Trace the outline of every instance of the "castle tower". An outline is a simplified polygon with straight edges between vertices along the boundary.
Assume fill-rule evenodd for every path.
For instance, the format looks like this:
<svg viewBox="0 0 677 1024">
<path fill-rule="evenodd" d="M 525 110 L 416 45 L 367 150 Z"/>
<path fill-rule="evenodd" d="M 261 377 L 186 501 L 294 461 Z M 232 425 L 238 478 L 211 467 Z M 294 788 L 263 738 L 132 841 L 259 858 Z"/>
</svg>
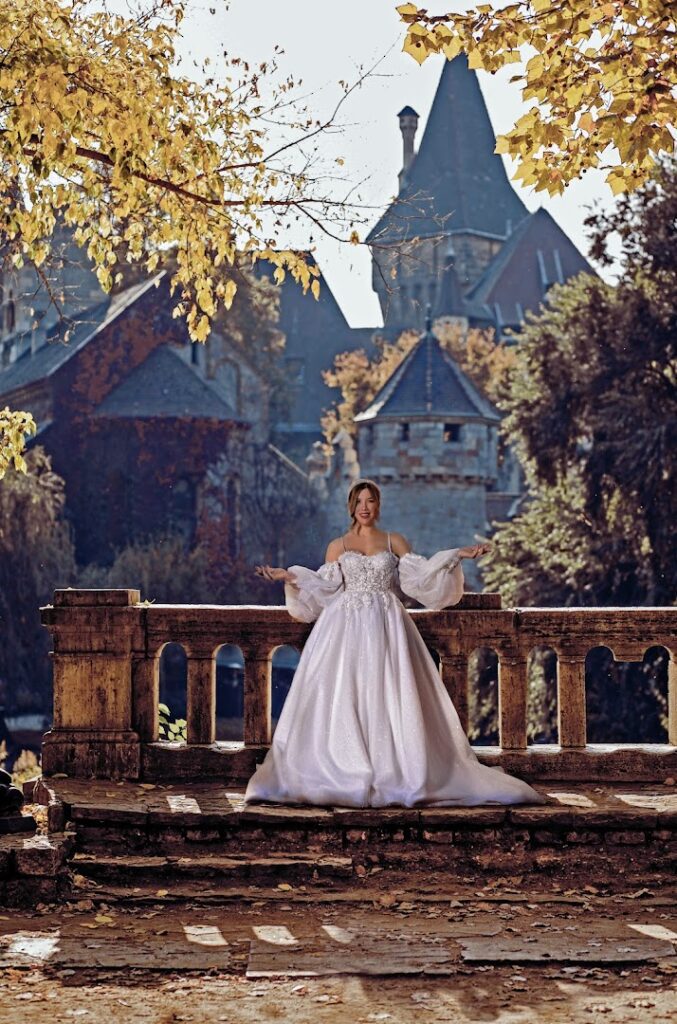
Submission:
<svg viewBox="0 0 677 1024">
<path fill-rule="evenodd" d="M 405 533 L 417 552 L 428 555 L 437 550 L 474 543 L 477 535 L 486 536 L 488 528 L 486 492 L 497 484 L 497 430 L 500 418 L 496 410 L 477 390 L 433 334 L 429 315 L 424 333 L 365 411 L 354 418 L 358 428 L 358 450 L 361 475 L 375 479 L 383 493 L 383 527 Z M 466 577 L 471 588 L 481 586 L 475 563 L 466 563 Z"/>
<path fill-rule="evenodd" d="M 367 237 L 372 244 L 373 286 L 378 295 L 386 327 L 396 329 L 422 324 L 426 305 L 436 306 L 445 256 L 452 237 L 456 258 L 456 268 L 464 294 L 477 281 L 517 224 L 525 218 L 528 212 L 510 184 L 500 156 L 494 153 L 495 137 L 475 72 L 468 67 L 467 58 L 463 55 L 445 63 L 418 153 L 413 152 L 413 140 L 419 116 L 408 106 L 399 114 L 404 146 L 404 158 L 397 197 Z"/>
</svg>

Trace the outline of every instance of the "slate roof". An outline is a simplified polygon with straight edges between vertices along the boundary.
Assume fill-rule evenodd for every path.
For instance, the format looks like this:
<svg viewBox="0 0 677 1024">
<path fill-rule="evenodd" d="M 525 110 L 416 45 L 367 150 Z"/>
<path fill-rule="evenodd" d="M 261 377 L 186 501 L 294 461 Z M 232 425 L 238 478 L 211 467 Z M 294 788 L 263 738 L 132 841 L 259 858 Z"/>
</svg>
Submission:
<svg viewBox="0 0 677 1024">
<path fill-rule="evenodd" d="M 453 252 L 448 252 L 445 258 L 447 262 L 442 274 L 434 305 L 432 311 L 433 319 L 445 316 L 452 316 L 465 317 L 474 325 L 492 325 L 495 319 L 489 307 L 464 295 L 460 283 L 456 269 Z"/>
<path fill-rule="evenodd" d="M 167 345 L 160 345 L 115 388 L 110 392 L 92 414 L 97 418 L 140 419 L 163 418 L 190 419 L 215 419 L 225 421 L 245 422 L 217 392 L 213 386 L 202 378 L 198 370 L 182 358 L 175 349 Z"/>
<path fill-rule="evenodd" d="M 47 335 L 47 342 L 32 355 L 29 351 L 0 372 L 0 395 L 4 395 L 49 377 L 66 363 L 94 337 L 137 300 L 163 276 L 163 272 L 106 298 L 100 303 L 78 314 L 78 321 L 68 342 L 58 340 L 58 324 Z"/>
<path fill-rule="evenodd" d="M 492 311 L 497 327 L 518 327 L 523 321 L 526 310 L 537 311 L 544 300 L 550 285 L 563 282 L 580 273 L 596 274 L 592 267 L 548 212 L 541 208 L 521 222 L 502 247 L 482 276 L 468 294 L 467 299 Z"/>
<path fill-rule="evenodd" d="M 355 422 L 363 422 L 379 418 L 428 417 L 498 422 L 501 418 L 492 405 L 482 396 L 455 362 L 442 348 L 438 339 L 432 332 L 429 320 L 427 330 L 378 393 L 366 410 L 355 417 Z"/>
<path fill-rule="evenodd" d="M 452 231 L 467 230 L 504 238 L 509 233 L 508 224 L 514 226 L 526 216 L 527 210 L 510 184 L 500 156 L 494 153 L 495 136 L 476 75 L 469 67 L 465 55 L 460 55 L 453 60 L 445 62 L 422 140 L 396 199 L 369 234 L 367 241 L 381 241 L 437 235 Z"/>
</svg>

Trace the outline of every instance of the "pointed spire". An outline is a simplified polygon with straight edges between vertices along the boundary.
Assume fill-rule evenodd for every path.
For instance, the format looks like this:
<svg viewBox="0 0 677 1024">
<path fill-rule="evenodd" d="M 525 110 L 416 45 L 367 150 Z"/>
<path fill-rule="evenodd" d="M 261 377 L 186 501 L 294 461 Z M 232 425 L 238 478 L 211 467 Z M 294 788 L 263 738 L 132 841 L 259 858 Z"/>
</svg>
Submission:
<svg viewBox="0 0 677 1024">
<path fill-rule="evenodd" d="M 473 231 L 504 238 L 509 220 L 515 227 L 528 213 L 509 181 L 501 157 L 494 152 L 495 136 L 476 74 L 469 66 L 464 54 L 445 62 L 423 137 L 403 181 L 398 199 L 386 212 L 368 238 L 383 240 L 392 237 L 430 237 L 454 230 Z"/>
</svg>

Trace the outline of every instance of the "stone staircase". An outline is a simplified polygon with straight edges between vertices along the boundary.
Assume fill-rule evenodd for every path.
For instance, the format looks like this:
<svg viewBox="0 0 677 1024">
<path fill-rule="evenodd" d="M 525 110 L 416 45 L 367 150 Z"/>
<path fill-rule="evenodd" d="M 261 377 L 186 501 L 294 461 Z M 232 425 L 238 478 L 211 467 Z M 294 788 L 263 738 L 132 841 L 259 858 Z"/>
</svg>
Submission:
<svg viewBox="0 0 677 1024">
<path fill-rule="evenodd" d="M 243 789 L 228 789 L 219 783 L 129 783 L 42 777 L 31 790 L 31 799 L 46 808 L 47 832 L 40 842 L 60 849 L 59 877 L 62 894 L 64 871 L 69 871 L 71 896 L 107 900 L 188 899 L 207 902 L 259 898 L 262 892 L 284 900 L 293 887 L 295 898 L 358 899 L 364 887 L 420 886 L 422 877 L 442 887 L 500 877 L 530 875 L 530 886 L 548 887 L 603 880 L 605 885 L 658 885 L 674 876 L 677 859 L 677 792 L 663 784 L 613 785 L 554 783 L 539 786 L 549 801 L 543 806 L 354 809 L 264 805 L 244 806 Z M 46 893 L 45 873 L 36 892 Z"/>
</svg>

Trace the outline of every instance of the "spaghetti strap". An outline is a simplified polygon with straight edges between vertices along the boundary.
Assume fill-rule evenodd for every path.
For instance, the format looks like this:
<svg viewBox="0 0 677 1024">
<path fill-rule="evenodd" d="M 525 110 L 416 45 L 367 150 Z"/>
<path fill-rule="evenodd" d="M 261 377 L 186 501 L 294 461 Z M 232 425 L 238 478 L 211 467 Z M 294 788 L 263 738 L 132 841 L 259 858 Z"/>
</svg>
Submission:
<svg viewBox="0 0 677 1024">
<path fill-rule="evenodd" d="M 343 551 L 346 552 L 347 551 L 345 543 L 345 538 L 343 534 L 341 537 L 343 547 Z"/>
<path fill-rule="evenodd" d="M 389 531 L 387 535 L 388 541 L 388 550 L 391 554 L 392 553 L 391 540 L 391 535 Z"/>
</svg>

